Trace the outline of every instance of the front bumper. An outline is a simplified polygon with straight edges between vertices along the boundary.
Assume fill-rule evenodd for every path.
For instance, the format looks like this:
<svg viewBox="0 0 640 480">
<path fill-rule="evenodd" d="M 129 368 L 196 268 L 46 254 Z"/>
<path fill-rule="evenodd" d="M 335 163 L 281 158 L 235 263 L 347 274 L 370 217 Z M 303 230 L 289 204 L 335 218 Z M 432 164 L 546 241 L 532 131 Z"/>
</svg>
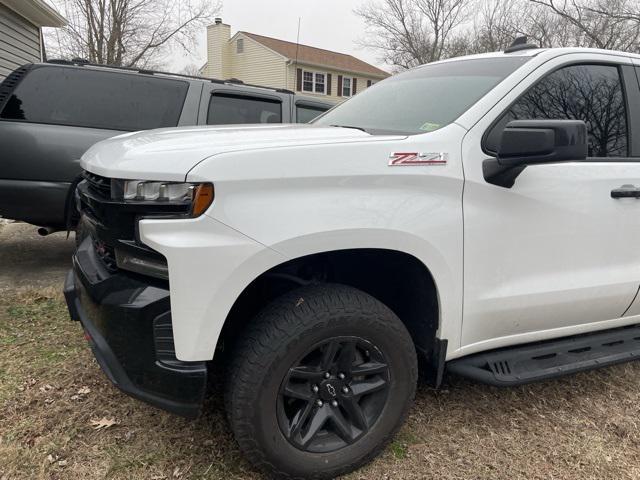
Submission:
<svg viewBox="0 0 640 480">
<path fill-rule="evenodd" d="M 86 333 L 94 354 L 100 366 L 112 383 L 129 395 L 170 412 L 193 418 L 199 414 L 205 394 L 207 381 L 207 368 L 205 362 L 184 362 L 176 359 L 174 346 L 168 286 L 161 282 L 138 275 L 121 272 L 109 273 L 96 254 L 91 238 L 85 238 L 73 258 L 73 270 L 67 274 L 64 291 L 67 304 L 72 319 L 80 321 Z"/>
</svg>

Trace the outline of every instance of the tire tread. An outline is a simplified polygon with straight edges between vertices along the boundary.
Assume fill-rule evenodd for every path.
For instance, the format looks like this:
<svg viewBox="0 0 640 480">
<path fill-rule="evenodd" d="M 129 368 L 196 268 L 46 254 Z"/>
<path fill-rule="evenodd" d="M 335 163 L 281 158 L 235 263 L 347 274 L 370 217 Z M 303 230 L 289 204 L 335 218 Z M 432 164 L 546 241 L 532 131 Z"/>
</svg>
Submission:
<svg viewBox="0 0 640 480">
<path fill-rule="evenodd" d="M 245 331 L 234 352 L 225 387 L 225 405 L 229 421 L 241 450 L 249 461 L 258 468 L 276 477 L 291 480 L 300 478 L 279 469 L 269 461 L 256 440 L 249 417 L 246 413 L 252 411 L 253 392 L 260 388 L 261 376 L 255 373 L 265 370 L 286 353 L 287 346 L 314 327 L 321 328 L 323 321 L 318 321 L 318 311 L 340 317 L 366 314 L 368 320 L 383 329 L 392 328 L 399 342 L 398 347 L 412 353 L 413 359 L 410 375 L 413 380 L 417 379 L 417 364 L 414 345 L 405 327 L 390 309 L 368 294 L 349 286 L 333 284 L 321 284 L 297 289 L 275 300 L 259 313 Z M 306 478 L 318 479 L 329 478 L 349 472 L 369 462 L 383 450 L 404 423 L 414 396 L 416 381 L 412 381 L 411 395 L 394 429 L 380 441 L 378 446 L 350 464 L 327 472 L 317 473 Z"/>
</svg>

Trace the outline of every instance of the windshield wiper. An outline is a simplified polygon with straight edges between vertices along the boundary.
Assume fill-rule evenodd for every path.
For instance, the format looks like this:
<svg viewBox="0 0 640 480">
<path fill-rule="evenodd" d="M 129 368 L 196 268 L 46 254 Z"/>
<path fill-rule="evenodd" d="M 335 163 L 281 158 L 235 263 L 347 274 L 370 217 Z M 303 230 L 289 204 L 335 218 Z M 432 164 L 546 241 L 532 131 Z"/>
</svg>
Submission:
<svg viewBox="0 0 640 480">
<path fill-rule="evenodd" d="M 346 128 L 359 130 L 363 132 L 367 133 L 365 129 L 361 127 L 356 126 L 344 125 L 330 125 L 331 127 Z"/>
</svg>

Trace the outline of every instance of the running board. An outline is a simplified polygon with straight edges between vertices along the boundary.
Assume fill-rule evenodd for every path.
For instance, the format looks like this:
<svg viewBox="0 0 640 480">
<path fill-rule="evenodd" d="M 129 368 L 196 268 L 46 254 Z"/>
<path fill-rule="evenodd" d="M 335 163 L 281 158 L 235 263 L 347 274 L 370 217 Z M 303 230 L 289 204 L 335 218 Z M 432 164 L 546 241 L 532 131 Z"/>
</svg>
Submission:
<svg viewBox="0 0 640 480">
<path fill-rule="evenodd" d="M 465 377 L 484 383 L 497 386 L 514 386 L 558 377 L 578 372 L 635 360 L 640 358 L 640 324 L 631 326 L 530 344 L 521 345 L 472 355 L 447 362 L 447 371 Z"/>
</svg>

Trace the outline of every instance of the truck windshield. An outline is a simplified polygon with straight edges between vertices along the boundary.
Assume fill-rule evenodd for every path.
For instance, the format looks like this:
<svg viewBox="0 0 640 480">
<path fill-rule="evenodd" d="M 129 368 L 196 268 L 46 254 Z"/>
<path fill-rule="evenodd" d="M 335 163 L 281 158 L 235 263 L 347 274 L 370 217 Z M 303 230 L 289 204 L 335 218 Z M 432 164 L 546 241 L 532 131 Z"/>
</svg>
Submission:
<svg viewBox="0 0 640 480">
<path fill-rule="evenodd" d="M 437 64 L 429 64 L 391 77 L 367 89 L 313 121 L 312 123 L 319 126 L 335 126 L 361 129 L 371 134 L 416 134 L 428 132 L 441 128 L 452 122 L 479 100 L 505 78 L 526 62 L 530 57 L 519 56 L 515 57 L 474 59 L 454 61 Z"/>
</svg>

